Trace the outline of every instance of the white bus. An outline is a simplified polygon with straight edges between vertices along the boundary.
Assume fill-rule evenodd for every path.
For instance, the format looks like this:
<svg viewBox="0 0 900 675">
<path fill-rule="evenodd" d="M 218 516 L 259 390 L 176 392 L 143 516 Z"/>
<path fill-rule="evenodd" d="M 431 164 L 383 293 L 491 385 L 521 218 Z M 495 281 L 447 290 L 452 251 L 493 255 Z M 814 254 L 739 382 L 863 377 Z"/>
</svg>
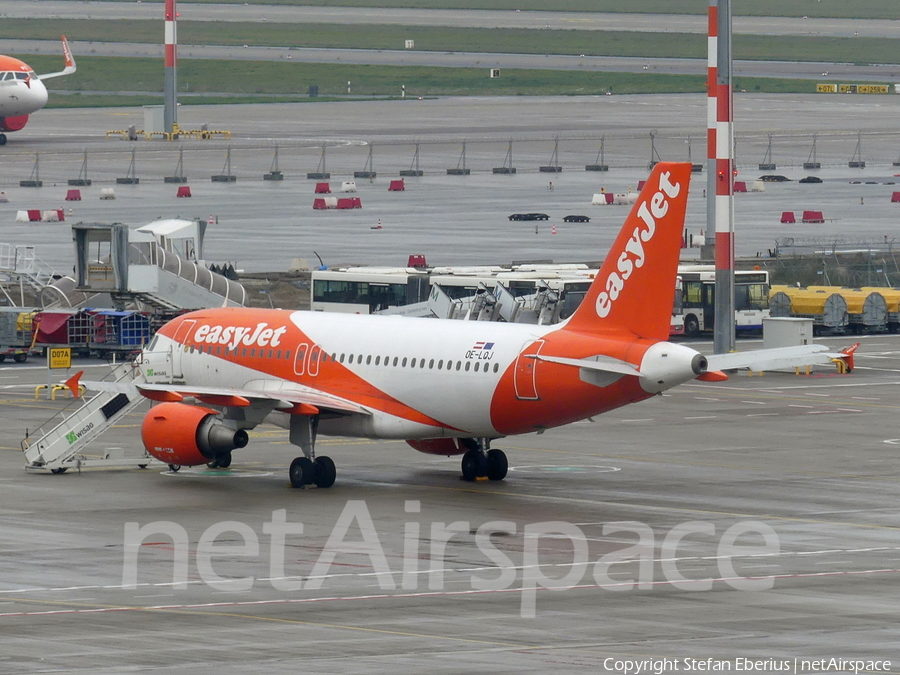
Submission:
<svg viewBox="0 0 900 675">
<path fill-rule="evenodd" d="M 317 270 L 312 273 L 311 310 L 323 311 L 370 314 L 392 308 L 417 303 L 427 299 L 430 288 L 427 273 L 413 268 L 349 268 L 345 270 Z"/>
<path fill-rule="evenodd" d="M 676 293 L 676 299 L 673 311 L 673 328 L 679 323 L 683 326 L 683 334 L 689 337 L 695 337 L 714 328 L 715 291 L 715 268 L 711 265 L 696 265 L 692 266 L 679 266 L 680 293 Z M 764 270 L 737 270 L 735 274 L 735 328 L 736 332 L 749 331 L 761 331 L 763 326 L 763 318 L 769 316 L 769 272 Z"/>
</svg>

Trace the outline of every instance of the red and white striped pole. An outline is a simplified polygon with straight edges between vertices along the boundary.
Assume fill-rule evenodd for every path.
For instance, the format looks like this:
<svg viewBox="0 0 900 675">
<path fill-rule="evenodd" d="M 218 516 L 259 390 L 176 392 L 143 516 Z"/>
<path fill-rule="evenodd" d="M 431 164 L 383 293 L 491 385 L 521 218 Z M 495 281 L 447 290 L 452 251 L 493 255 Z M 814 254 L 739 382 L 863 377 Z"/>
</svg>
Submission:
<svg viewBox="0 0 900 675">
<path fill-rule="evenodd" d="M 718 0 L 717 21 L 718 31 L 717 38 L 716 117 L 715 226 L 715 271 L 716 283 L 714 331 L 714 353 L 725 353 L 735 350 L 734 272 L 735 264 L 734 241 L 734 209 L 733 192 L 734 172 L 733 135 L 733 92 L 731 36 L 732 32 L 731 0 Z"/>
<path fill-rule="evenodd" d="M 709 0 L 708 13 L 708 37 L 707 100 L 707 186 L 706 194 L 707 204 L 707 225 L 704 243 L 710 252 L 715 243 L 715 203 L 716 185 L 715 181 L 716 169 L 716 136 L 717 114 L 717 73 L 718 51 L 718 0 Z M 704 254 L 704 259 L 709 259 L 709 254 Z"/>
<path fill-rule="evenodd" d="M 177 17 L 175 0 L 165 0 L 165 67 L 164 90 L 164 130 L 168 133 L 173 133 L 177 120 L 177 82 L 176 78 L 177 58 L 177 42 L 176 25 Z"/>
</svg>

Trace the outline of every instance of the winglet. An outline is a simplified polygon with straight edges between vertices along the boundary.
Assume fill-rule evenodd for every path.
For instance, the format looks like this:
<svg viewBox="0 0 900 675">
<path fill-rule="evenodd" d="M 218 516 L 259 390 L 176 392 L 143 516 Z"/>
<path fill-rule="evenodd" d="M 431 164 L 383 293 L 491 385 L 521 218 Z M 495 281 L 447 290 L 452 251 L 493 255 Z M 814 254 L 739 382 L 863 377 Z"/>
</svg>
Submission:
<svg viewBox="0 0 900 675">
<path fill-rule="evenodd" d="M 584 332 L 627 332 L 644 338 L 667 340 L 669 333 L 692 165 L 687 163 L 659 162 L 654 167 L 597 275 L 580 306 L 570 318 L 563 329 Z"/>
<path fill-rule="evenodd" d="M 76 64 L 72 53 L 65 35 L 61 35 L 61 39 L 63 47 L 65 66 L 65 68 L 61 71 L 37 76 L 42 80 L 68 75 L 76 72 Z"/>
<path fill-rule="evenodd" d="M 67 380 L 65 381 L 65 385 L 68 386 L 73 395 L 73 398 L 80 398 L 80 388 L 81 390 L 80 380 L 84 372 L 83 370 L 79 371 Z"/>
<path fill-rule="evenodd" d="M 861 343 L 858 342 L 840 351 L 841 359 L 846 363 L 848 372 L 852 371 L 854 367 L 854 355 Z"/>
</svg>

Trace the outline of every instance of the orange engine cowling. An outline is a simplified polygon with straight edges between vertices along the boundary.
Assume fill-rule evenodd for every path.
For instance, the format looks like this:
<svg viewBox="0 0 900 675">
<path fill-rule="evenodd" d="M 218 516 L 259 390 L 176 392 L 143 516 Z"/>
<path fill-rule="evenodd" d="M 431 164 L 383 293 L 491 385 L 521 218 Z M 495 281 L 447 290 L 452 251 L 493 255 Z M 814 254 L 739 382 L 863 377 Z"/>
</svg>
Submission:
<svg viewBox="0 0 900 675">
<path fill-rule="evenodd" d="M 468 450 L 473 448 L 477 448 L 477 444 L 474 439 L 446 438 L 440 438 L 436 439 L 429 439 L 407 440 L 406 442 L 417 451 L 427 454 L 448 456 L 462 454 Z"/>
<path fill-rule="evenodd" d="M 248 436 L 246 430 L 229 428 L 221 422 L 219 414 L 213 409 L 180 403 L 165 402 L 155 406 L 145 415 L 141 429 L 141 437 L 147 452 L 157 459 L 168 464 L 191 466 L 204 464 L 236 448 L 246 447 Z"/>
<path fill-rule="evenodd" d="M 18 116 L 9 116 L 0 118 L 0 131 L 11 132 L 21 130 L 26 124 L 29 118 L 28 114 Z"/>
</svg>

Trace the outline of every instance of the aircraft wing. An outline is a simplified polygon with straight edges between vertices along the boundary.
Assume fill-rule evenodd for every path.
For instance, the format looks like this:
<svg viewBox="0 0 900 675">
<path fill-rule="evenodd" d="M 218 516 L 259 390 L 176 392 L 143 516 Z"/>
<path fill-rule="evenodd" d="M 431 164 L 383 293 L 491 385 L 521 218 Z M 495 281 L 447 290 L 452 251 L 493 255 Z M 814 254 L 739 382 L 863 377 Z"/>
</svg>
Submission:
<svg viewBox="0 0 900 675">
<path fill-rule="evenodd" d="M 44 80 L 67 75 L 76 72 L 76 64 L 66 37 L 63 35 L 61 39 L 63 45 L 63 49 L 65 62 L 65 70 L 37 76 L 40 80 Z"/>
<path fill-rule="evenodd" d="M 300 412 L 304 414 L 314 414 L 319 410 L 368 415 L 373 414 L 367 408 L 348 400 L 307 387 L 296 386 L 278 389 L 237 389 L 167 384 L 130 383 L 94 381 L 80 382 L 87 390 L 129 394 L 133 396 L 139 394 L 151 400 L 177 402 L 189 397 L 210 405 L 245 407 L 261 403 L 267 403 L 277 410 Z"/>
<path fill-rule="evenodd" d="M 708 367 L 709 371 L 719 371 L 739 369 L 747 369 L 755 371 L 761 371 L 782 368 L 802 367 L 809 365 L 826 365 L 836 358 L 844 358 L 853 353 L 846 350 L 839 352 L 830 351 L 825 345 L 807 345 L 756 350 L 723 354 L 707 355 Z"/>
</svg>

